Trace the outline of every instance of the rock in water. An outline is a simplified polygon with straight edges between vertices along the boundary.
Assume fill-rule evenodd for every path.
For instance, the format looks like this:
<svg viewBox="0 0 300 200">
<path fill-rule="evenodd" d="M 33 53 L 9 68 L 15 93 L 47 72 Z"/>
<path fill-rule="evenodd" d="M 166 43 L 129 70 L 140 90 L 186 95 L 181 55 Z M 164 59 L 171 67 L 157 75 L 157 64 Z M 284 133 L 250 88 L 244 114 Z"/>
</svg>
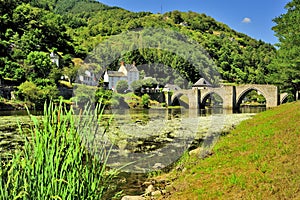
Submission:
<svg viewBox="0 0 300 200">
<path fill-rule="evenodd" d="M 141 196 L 125 196 L 120 200 L 145 200 L 145 198 Z"/>
</svg>

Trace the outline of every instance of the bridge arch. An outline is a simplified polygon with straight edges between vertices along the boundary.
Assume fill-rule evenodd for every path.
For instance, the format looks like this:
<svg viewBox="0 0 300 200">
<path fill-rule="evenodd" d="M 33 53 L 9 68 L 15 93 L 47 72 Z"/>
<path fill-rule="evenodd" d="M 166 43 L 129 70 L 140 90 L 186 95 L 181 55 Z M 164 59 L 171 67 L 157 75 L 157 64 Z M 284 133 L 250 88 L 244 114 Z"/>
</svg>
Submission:
<svg viewBox="0 0 300 200">
<path fill-rule="evenodd" d="M 266 100 L 267 100 L 267 98 L 265 94 L 261 91 L 258 89 L 254 87 L 251 87 L 247 89 L 242 92 L 237 99 L 237 103 L 239 106 L 242 102 L 242 101 L 246 96 L 248 94 L 252 91 L 257 91 L 257 93 L 259 93 L 263 95 Z"/>
<path fill-rule="evenodd" d="M 283 104 L 288 102 L 288 100 L 289 94 L 287 93 L 282 93 L 284 94 L 280 94 L 280 104 Z"/>
<path fill-rule="evenodd" d="M 170 104 L 173 105 L 178 105 L 182 106 L 186 108 L 189 108 L 189 104 L 192 97 L 193 99 L 193 93 L 192 95 L 191 90 L 177 90 L 179 91 L 174 91 L 170 99 Z"/>
<path fill-rule="evenodd" d="M 260 85 L 256 84 L 254 85 L 249 85 L 237 86 L 236 89 L 236 109 L 238 109 L 244 98 L 248 93 L 254 90 L 261 94 L 265 99 L 266 100 L 266 104 L 265 102 L 267 108 L 274 107 L 278 105 L 278 90 L 276 86 L 270 85 Z"/>
<path fill-rule="evenodd" d="M 179 92 L 177 93 L 173 95 L 172 94 L 171 101 L 171 105 L 178 106 L 176 105 L 183 106 L 185 108 L 189 108 L 189 99 L 188 95 L 181 92 Z"/>
<path fill-rule="evenodd" d="M 214 91 L 213 91 L 206 93 L 201 99 L 201 105 L 203 106 L 207 106 L 207 103 L 213 104 L 215 106 L 219 106 L 223 105 L 224 99 L 221 95 Z M 211 102 L 206 102 L 209 100 Z"/>
</svg>

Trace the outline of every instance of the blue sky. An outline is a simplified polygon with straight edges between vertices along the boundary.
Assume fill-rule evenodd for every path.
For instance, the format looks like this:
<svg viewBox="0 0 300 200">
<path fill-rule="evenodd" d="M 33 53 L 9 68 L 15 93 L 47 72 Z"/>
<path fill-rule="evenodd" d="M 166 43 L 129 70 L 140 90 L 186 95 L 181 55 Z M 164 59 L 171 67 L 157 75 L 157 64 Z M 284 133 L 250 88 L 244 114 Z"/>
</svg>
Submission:
<svg viewBox="0 0 300 200">
<path fill-rule="evenodd" d="M 286 12 L 284 7 L 290 0 L 217 0 L 98 0 L 107 5 L 120 7 L 134 12 L 145 11 L 149 11 L 153 13 L 163 13 L 174 10 L 187 11 L 192 11 L 200 13 L 204 13 L 225 24 L 237 31 L 244 33 L 254 38 L 263 40 L 263 41 L 274 44 L 278 41 L 271 29 L 275 24 L 271 21 L 276 17 Z"/>
</svg>

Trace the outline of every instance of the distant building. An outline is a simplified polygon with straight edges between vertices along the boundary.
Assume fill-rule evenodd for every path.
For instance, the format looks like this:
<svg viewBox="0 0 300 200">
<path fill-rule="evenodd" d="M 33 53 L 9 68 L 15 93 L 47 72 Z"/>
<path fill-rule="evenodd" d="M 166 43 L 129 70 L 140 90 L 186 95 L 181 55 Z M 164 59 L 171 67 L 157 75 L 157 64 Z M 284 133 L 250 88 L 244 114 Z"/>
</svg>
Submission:
<svg viewBox="0 0 300 200">
<path fill-rule="evenodd" d="M 139 80 L 139 72 L 137 68 L 134 63 L 132 65 L 126 64 L 125 66 L 124 62 L 121 62 L 121 65 L 118 71 L 106 71 L 104 75 L 104 82 L 108 85 L 108 89 L 112 89 L 112 90 L 116 89 L 117 82 L 121 80 L 124 80 L 128 82 L 129 88 L 133 81 L 135 81 Z"/>
<path fill-rule="evenodd" d="M 52 62 L 52 63 L 56 64 L 57 67 L 59 67 L 59 57 L 56 53 L 52 51 L 50 54 L 50 59 Z"/>
<path fill-rule="evenodd" d="M 169 92 L 170 91 L 174 91 L 181 90 L 181 89 L 178 85 L 170 84 L 166 84 L 163 89 L 163 91 L 165 91 Z"/>
<path fill-rule="evenodd" d="M 94 73 L 89 71 L 90 70 L 85 70 L 84 74 L 83 75 L 79 75 L 78 78 L 77 82 L 80 82 L 78 83 L 83 84 L 91 86 L 98 86 L 98 81 L 95 74 Z"/>
<path fill-rule="evenodd" d="M 191 87 L 195 87 L 205 89 L 211 87 L 213 87 L 211 83 L 210 83 L 206 80 L 203 78 L 201 78 Z"/>
</svg>

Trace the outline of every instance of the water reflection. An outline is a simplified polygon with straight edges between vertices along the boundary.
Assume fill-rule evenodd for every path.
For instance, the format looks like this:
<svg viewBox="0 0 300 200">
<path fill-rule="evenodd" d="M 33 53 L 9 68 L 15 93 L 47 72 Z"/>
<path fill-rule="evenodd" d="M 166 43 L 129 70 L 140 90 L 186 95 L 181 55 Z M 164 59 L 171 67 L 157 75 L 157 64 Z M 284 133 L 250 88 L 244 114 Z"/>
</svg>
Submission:
<svg viewBox="0 0 300 200">
<path fill-rule="evenodd" d="M 114 117 L 111 129 L 114 134 L 119 134 L 120 138 L 114 139 L 120 143 L 116 146 L 116 150 L 122 148 L 127 151 L 136 152 L 140 150 L 144 152 L 148 150 L 150 151 L 154 151 L 161 147 L 166 147 L 170 144 L 178 143 L 186 145 L 194 138 L 195 131 L 197 131 L 199 120 L 204 123 L 211 124 L 206 117 L 213 115 L 229 115 L 233 113 L 231 110 L 225 110 L 221 108 L 214 108 L 202 110 L 174 108 L 172 109 L 121 109 L 106 112 L 106 119 L 109 119 L 113 113 Z M 28 126 L 30 122 L 27 111 L 23 110 L 19 111 L 0 111 L 0 151 L 1 155 L 12 151 L 24 143 L 18 132 L 18 123 L 20 123 L 24 126 Z M 264 111 L 267 108 L 263 107 L 245 106 L 241 108 L 241 113 L 256 113 Z M 186 146 L 182 147 L 179 145 L 175 144 L 176 148 L 171 152 L 182 151 L 187 148 Z M 43 113 L 39 111 L 31 112 L 32 114 L 39 115 Z M 171 151 L 167 149 L 160 152 L 161 153 Z M 202 125 L 201 129 L 210 129 Z"/>
<path fill-rule="evenodd" d="M 26 110 L 13 110 L 9 111 L 0 111 L 0 116 L 28 116 L 28 111 Z M 30 114 L 35 115 L 42 115 L 43 113 L 43 111 L 32 110 L 31 109 Z"/>
</svg>

